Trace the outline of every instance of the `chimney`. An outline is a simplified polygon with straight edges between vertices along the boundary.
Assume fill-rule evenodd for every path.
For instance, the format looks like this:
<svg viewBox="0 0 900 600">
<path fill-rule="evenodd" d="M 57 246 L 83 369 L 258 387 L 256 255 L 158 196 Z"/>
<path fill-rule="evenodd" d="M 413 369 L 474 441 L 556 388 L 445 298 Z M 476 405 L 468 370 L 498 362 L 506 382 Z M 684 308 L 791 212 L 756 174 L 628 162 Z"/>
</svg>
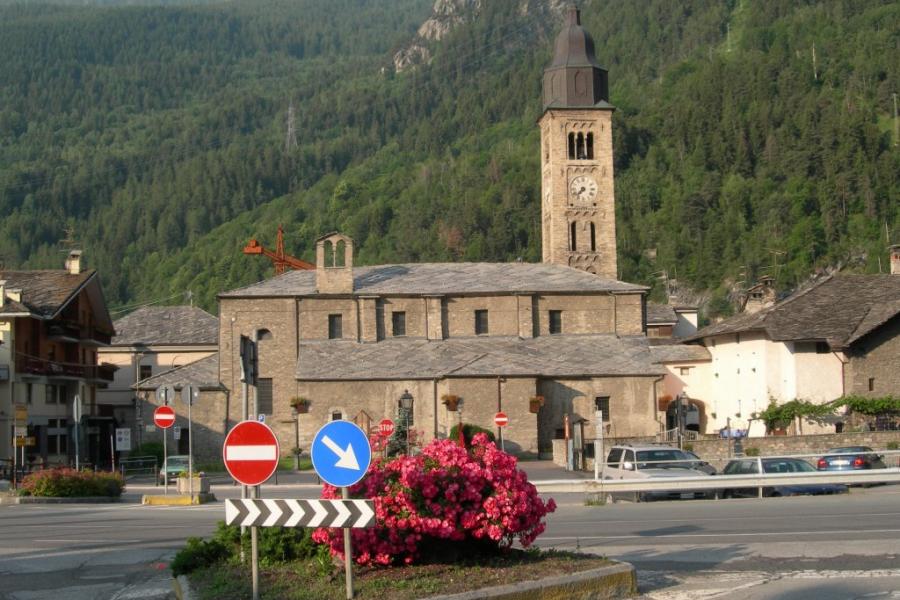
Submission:
<svg viewBox="0 0 900 600">
<path fill-rule="evenodd" d="M 774 279 L 770 276 L 763 276 L 759 280 L 757 284 L 747 290 L 744 300 L 743 312 L 750 313 L 755 313 L 774 304 L 776 299 L 776 294 L 774 286 Z"/>
<path fill-rule="evenodd" d="M 82 273 L 81 264 L 81 258 L 82 252 L 79 250 L 71 250 L 65 262 L 65 268 L 69 274 L 76 275 Z"/>
<path fill-rule="evenodd" d="M 5 305 L 6 289 L 6 280 L 0 280 L 0 309 Z"/>
<path fill-rule="evenodd" d="M 892 275 L 900 275 L 900 244 L 897 244 L 890 246 L 890 257 L 891 269 L 890 271 Z"/>
</svg>

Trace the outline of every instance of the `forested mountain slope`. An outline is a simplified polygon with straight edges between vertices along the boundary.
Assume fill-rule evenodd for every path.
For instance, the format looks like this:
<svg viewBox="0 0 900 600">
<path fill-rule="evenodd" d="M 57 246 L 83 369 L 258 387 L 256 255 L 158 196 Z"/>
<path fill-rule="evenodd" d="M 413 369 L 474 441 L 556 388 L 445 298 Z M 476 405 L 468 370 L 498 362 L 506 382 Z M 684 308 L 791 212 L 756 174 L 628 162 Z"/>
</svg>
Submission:
<svg viewBox="0 0 900 600">
<path fill-rule="evenodd" d="M 266 0 L 192 6 L 84 7 L 25 5 L 0 8 L 0 256 L 8 266 L 59 266 L 60 242 L 70 225 L 115 305 L 164 297 L 190 289 L 211 309 L 217 292 L 271 275 L 269 262 L 239 253 L 251 235 L 271 246 L 278 223 L 285 224 L 287 251 L 310 260 L 315 237 L 339 229 L 357 240 L 358 262 L 540 259 L 539 155 L 540 76 L 561 18 L 544 0 L 490 0 L 430 49 L 433 61 L 397 74 L 390 68 L 393 53 L 411 40 L 431 8 L 428 0 Z M 900 152 L 892 135 L 892 94 L 900 90 L 900 5 L 886 0 L 841 1 L 595 0 L 583 5 L 583 22 L 596 39 L 598 59 L 609 68 L 615 116 L 616 184 L 621 278 L 658 285 L 655 273 L 665 270 L 696 290 L 716 291 L 712 311 L 728 310 L 721 298 L 731 282 L 771 271 L 783 286 L 795 285 L 816 268 L 840 264 L 860 271 L 878 271 L 888 237 L 900 242 Z M 297 144 L 286 141 L 287 110 L 293 101 Z"/>
</svg>

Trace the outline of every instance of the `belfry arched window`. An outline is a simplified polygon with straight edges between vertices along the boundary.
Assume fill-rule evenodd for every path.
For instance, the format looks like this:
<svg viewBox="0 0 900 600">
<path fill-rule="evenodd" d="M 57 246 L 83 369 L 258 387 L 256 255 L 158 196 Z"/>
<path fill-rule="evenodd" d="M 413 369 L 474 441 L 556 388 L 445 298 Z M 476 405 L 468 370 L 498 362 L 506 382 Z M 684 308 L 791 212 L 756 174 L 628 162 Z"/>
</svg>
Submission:
<svg viewBox="0 0 900 600">
<path fill-rule="evenodd" d="M 590 248 L 592 252 L 596 251 L 596 232 L 595 225 L 592 221 L 590 224 Z"/>
<path fill-rule="evenodd" d="M 582 133 L 578 133 L 576 140 L 576 159 L 582 160 L 587 158 L 587 154 L 585 146 L 585 135 Z"/>
<path fill-rule="evenodd" d="M 571 160 L 575 159 L 576 154 L 576 150 L 575 148 L 576 144 L 575 139 L 575 133 L 568 133 L 568 158 Z"/>
<path fill-rule="evenodd" d="M 593 133 L 588 133 L 586 137 L 586 158 L 591 161 L 594 157 L 594 150 L 593 146 L 594 142 L 594 138 Z"/>
<path fill-rule="evenodd" d="M 576 222 L 573 221 L 570 225 L 570 251 L 575 251 L 577 247 L 576 238 Z"/>
</svg>

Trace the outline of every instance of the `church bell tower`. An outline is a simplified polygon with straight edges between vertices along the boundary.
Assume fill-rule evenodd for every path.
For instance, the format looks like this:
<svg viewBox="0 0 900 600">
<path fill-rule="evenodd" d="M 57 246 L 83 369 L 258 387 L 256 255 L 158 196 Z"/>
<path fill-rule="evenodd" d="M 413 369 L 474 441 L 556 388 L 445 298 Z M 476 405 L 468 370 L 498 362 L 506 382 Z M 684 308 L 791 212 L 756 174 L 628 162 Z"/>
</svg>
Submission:
<svg viewBox="0 0 900 600">
<path fill-rule="evenodd" d="M 541 136 L 542 200 L 542 262 L 564 265 L 590 272 L 604 278 L 618 279 L 617 272 L 611 119 L 614 108 L 608 101 L 608 74 L 595 58 L 593 38 L 581 27 L 578 7 L 568 6 L 565 26 L 556 38 L 553 61 L 545 68 L 543 82 L 543 114 L 539 121 Z"/>
</svg>

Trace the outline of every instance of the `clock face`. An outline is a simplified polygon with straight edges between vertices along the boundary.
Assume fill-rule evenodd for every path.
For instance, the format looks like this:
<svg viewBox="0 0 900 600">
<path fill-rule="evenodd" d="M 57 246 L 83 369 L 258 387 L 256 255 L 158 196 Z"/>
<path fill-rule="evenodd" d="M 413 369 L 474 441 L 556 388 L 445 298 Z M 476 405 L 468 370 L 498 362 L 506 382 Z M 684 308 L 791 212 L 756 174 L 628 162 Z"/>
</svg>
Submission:
<svg viewBox="0 0 900 600">
<path fill-rule="evenodd" d="M 598 188 L 597 182 L 589 176 L 576 176 L 570 183 L 569 189 L 570 199 L 580 202 L 589 202 L 593 201 L 597 194 Z"/>
</svg>

